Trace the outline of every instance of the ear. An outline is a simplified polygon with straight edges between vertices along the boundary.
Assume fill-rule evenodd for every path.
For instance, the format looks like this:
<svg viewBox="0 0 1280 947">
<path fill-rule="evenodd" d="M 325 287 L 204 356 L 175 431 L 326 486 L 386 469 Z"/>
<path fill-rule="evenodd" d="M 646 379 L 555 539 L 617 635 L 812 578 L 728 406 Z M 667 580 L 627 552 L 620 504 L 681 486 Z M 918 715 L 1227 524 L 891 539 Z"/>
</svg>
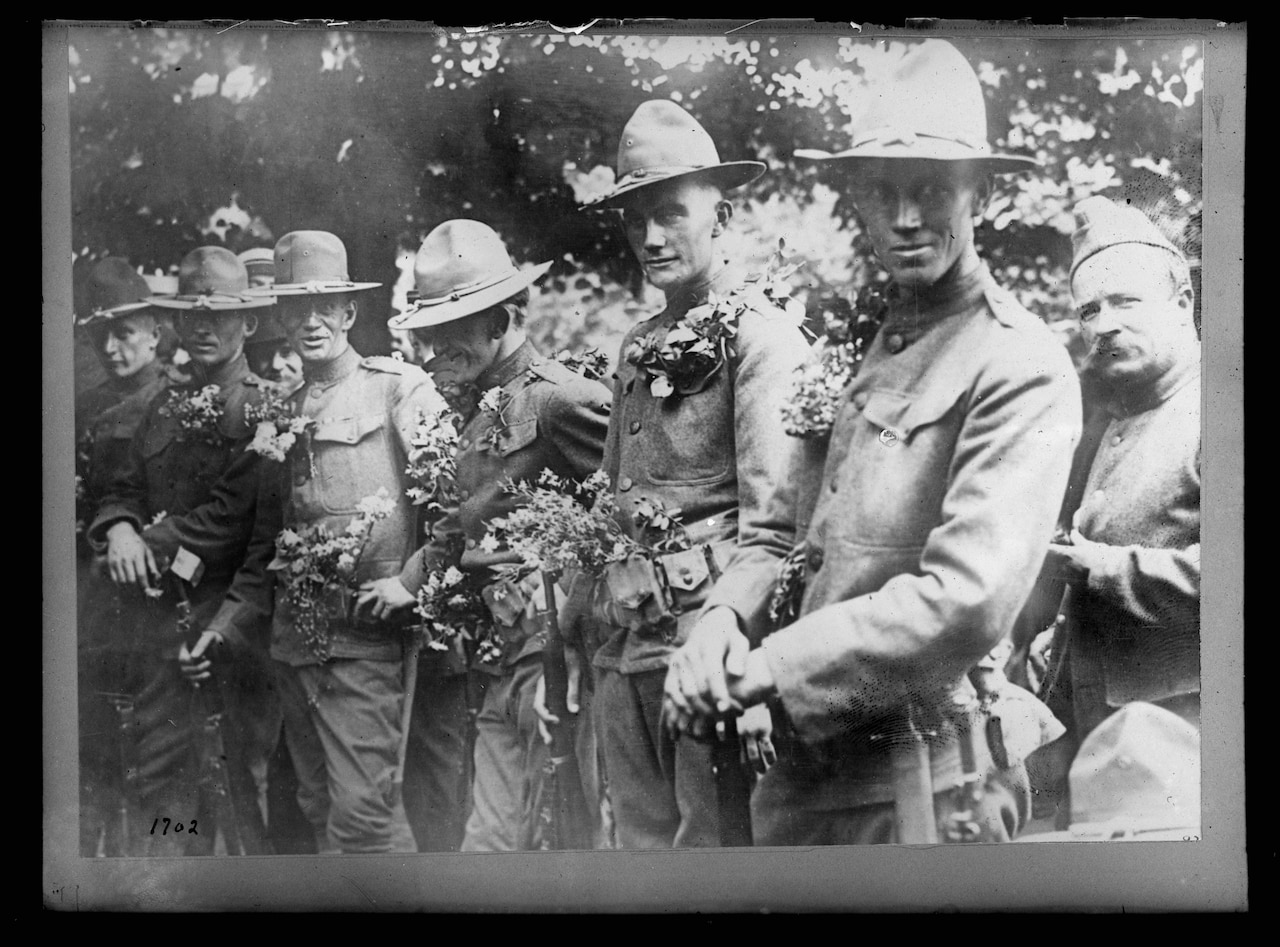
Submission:
<svg viewBox="0 0 1280 947">
<path fill-rule="evenodd" d="M 993 177 L 988 174 L 981 174 L 977 178 L 971 204 L 971 215 L 976 218 L 982 217 L 989 203 L 993 193 Z"/>
<path fill-rule="evenodd" d="M 715 207 L 716 221 L 712 231 L 713 237 L 719 237 L 725 232 L 734 212 L 733 204 L 727 199 L 722 198 L 717 203 Z"/>
<path fill-rule="evenodd" d="M 507 304 L 500 304 L 491 311 L 489 318 L 488 333 L 490 339 L 495 340 L 500 339 L 507 333 L 513 317 Z"/>
<path fill-rule="evenodd" d="M 357 318 L 359 309 L 358 300 L 352 299 L 346 303 L 346 314 L 343 319 L 342 328 L 347 331 L 353 326 Z"/>
<path fill-rule="evenodd" d="M 244 335 L 246 339 L 254 335 L 259 325 L 258 317 L 256 313 L 246 312 L 244 316 Z"/>
</svg>

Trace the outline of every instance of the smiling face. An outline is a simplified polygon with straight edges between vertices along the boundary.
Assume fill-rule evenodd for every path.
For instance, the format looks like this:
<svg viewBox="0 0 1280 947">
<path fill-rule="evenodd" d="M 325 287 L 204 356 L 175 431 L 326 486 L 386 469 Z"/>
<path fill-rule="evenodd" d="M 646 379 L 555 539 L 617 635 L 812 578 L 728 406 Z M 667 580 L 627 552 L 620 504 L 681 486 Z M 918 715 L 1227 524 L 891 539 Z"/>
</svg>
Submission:
<svg viewBox="0 0 1280 947">
<path fill-rule="evenodd" d="M 291 393 L 301 386 L 303 379 L 302 360 L 286 341 L 281 340 L 273 344 L 266 343 L 249 347 L 250 368 L 260 377 L 273 383 L 284 393 Z"/>
<path fill-rule="evenodd" d="M 502 325 L 507 319 L 506 313 L 496 307 L 491 309 L 438 325 L 429 329 L 414 331 L 415 338 L 424 346 L 429 346 L 439 360 L 437 369 L 454 384 L 472 384 L 499 360 L 505 331 Z"/>
<path fill-rule="evenodd" d="M 975 257 L 973 217 L 980 212 L 985 189 L 984 180 L 973 166 L 965 163 L 919 159 L 886 159 L 858 163 L 853 169 L 851 191 L 859 216 L 881 262 L 900 286 L 921 289 L 935 284 L 968 254 Z"/>
<path fill-rule="evenodd" d="M 155 360 L 160 334 L 155 317 L 147 314 L 130 314 L 113 318 L 109 323 L 94 327 L 92 334 L 94 348 L 104 368 L 114 379 L 130 378 Z"/>
<path fill-rule="evenodd" d="M 1137 244 L 1123 244 L 1106 248 L 1086 259 L 1076 270 L 1070 285 L 1084 340 L 1090 346 L 1084 369 L 1103 381 L 1122 384 L 1143 383 L 1162 376 L 1186 353 L 1194 352 L 1196 347 L 1191 290 L 1172 275 L 1168 251 Z"/>
<path fill-rule="evenodd" d="M 349 346 L 348 336 L 357 316 L 357 303 L 347 293 L 289 296 L 280 297 L 277 304 L 280 322 L 288 338 L 291 347 L 301 358 L 304 365 L 326 363 L 340 357 Z"/>
<path fill-rule="evenodd" d="M 186 310 L 179 313 L 175 324 L 183 346 L 192 360 L 208 369 L 212 369 L 231 361 L 241 354 L 246 340 L 257 327 L 256 316 L 250 313 L 233 311 L 227 312 L 213 312 L 198 310 Z"/>
<path fill-rule="evenodd" d="M 709 277 L 716 262 L 715 240 L 723 233 L 732 214 L 732 206 L 715 186 L 687 177 L 675 181 L 643 187 L 629 196 L 621 212 L 623 228 L 630 246 L 650 282 L 669 297 L 683 288 L 697 285 Z"/>
</svg>

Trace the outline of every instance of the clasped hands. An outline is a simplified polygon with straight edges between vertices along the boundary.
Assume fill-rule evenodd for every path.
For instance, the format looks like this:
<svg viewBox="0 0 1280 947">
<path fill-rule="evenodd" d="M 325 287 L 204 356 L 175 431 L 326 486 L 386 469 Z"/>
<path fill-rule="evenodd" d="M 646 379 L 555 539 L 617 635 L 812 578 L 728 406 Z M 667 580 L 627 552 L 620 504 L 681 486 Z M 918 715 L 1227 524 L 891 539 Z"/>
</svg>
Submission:
<svg viewBox="0 0 1280 947">
<path fill-rule="evenodd" d="M 663 728 L 673 740 L 685 736 L 700 740 L 715 739 L 719 733 L 717 723 L 738 716 L 738 731 L 747 759 L 757 771 L 764 772 L 777 760 L 771 738 L 772 725 L 768 707 L 762 702 L 775 691 L 772 675 L 761 651 L 752 651 L 748 640 L 739 628 L 735 613 L 728 608 L 718 607 L 709 610 L 693 629 L 687 641 L 672 657 L 665 682 L 662 715 Z"/>
</svg>

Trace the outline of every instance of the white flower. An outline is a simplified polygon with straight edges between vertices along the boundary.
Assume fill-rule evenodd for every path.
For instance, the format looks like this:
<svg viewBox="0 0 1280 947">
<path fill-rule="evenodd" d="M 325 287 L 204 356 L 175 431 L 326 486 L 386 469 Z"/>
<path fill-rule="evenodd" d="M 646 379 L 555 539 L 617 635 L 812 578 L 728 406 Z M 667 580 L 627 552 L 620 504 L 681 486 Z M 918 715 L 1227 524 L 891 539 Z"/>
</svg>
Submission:
<svg viewBox="0 0 1280 947">
<path fill-rule="evenodd" d="M 650 389 L 652 396 L 658 398 L 665 398 L 674 392 L 674 386 L 668 377 L 664 375 L 656 375 L 651 382 Z"/>
<path fill-rule="evenodd" d="M 479 541 L 479 548 L 488 553 L 493 553 L 497 551 L 500 544 L 496 537 L 492 533 L 488 533 Z"/>
<path fill-rule="evenodd" d="M 501 399 L 502 391 L 501 387 L 495 386 L 486 391 L 479 400 L 478 406 L 481 411 L 499 413 L 501 406 Z"/>
<path fill-rule="evenodd" d="M 455 585 L 463 581 L 464 577 L 463 573 L 457 567 L 450 566 L 443 575 L 443 587 L 449 587 Z"/>
</svg>

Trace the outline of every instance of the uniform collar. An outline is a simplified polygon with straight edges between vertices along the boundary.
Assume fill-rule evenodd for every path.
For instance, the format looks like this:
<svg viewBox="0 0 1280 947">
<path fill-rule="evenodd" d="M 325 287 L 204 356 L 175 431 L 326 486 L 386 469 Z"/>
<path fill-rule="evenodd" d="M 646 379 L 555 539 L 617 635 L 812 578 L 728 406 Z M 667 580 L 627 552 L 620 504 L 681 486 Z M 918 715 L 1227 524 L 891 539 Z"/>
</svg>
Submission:
<svg viewBox="0 0 1280 947">
<path fill-rule="evenodd" d="M 213 384 L 222 389 L 241 380 L 250 374 L 246 356 L 242 352 L 234 358 L 224 363 L 207 372 L 199 362 L 192 362 L 192 385 L 198 388 Z"/>
<path fill-rule="evenodd" d="M 1110 389 L 1105 392 L 1103 404 L 1107 412 L 1117 419 L 1133 416 L 1153 409 L 1164 403 L 1188 384 L 1200 376 L 1200 364 L 1198 360 L 1188 360 L 1180 364 L 1176 364 L 1156 379 L 1132 388 Z"/>
<path fill-rule="evenodd" d="M 981 263 L 965 275 L 947 274 L 934 285 L 910 291 L 894 284 L 888 292 L 889 309 L 882 330 L 910 333 L 914 330 L 921 330 L 945 318 L 973 309 L 995 284 L 985 263 Z"/>
<path fill-rule="evenodd" d="M 504 359 L 481 374 L 477 379 L 475 387 L 482 393 L 493 387 L 504 387 L 518 376 L 526 371 L 535 360 L 538 354 L 531 341 L 526 339 L 524 343 Z"/>
<path fill-rule="evenodd" d="M 698 282 L 682 288 L 672 297 L 668 299 L 666 307 L 659 317 L 673 321 L 682 317 L 691 309 L 705 302 L 712 292 L 721 297 L 734 289 L 742 282 L 740 269 L 732 264 L 728 259 L 721 259 L 718 265 L 712 269 L 708 275 Z"/>
<path fill-rule="evenodd" d="M 304 372 L 305 384 L 327 387 L 351 375 L 362 360 L 362 356 L 349 344 L 342 354 L 330 361 L 318 364 L 304 363 Z"/>
<path fill-rule="evenodd" d="M 161 375 L 163 368 L 163 363 L 157 358 L 126 378 L 109 380 L 107 386 L 110 390 L 126 396 L 136 393 L 154 382 Z"/>
</svg>

